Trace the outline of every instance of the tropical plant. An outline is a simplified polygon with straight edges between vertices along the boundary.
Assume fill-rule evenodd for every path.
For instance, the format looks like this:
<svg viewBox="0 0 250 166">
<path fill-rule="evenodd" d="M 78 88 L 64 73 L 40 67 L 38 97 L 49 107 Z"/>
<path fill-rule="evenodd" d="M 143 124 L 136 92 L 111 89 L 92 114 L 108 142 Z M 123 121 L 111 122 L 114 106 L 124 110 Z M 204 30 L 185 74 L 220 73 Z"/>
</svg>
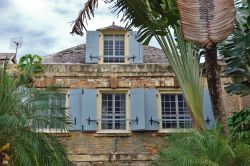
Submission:
<svg viewBox="0 0 250 166">
<path fill-rule="evenodd" d="M 224 57 L 226 64 L 224 72 L 226 76 L 232 77 L 233 82 L 229 84 L 229 85 L 225 87 L 226 91 L 231 95 L 235 94 L 243 96 L 250 95 L 250 43 L 249 45 L 250 37 L 250 9 L 248 1 L 243 1 L 237 0 L 235 4 L 237 8 L 237 19 L 234 32 L 230 36 L 226 41 L 219 45 L 219 51 Z"/>
<path fill-rule="evenodd" d="M 107 0 L 104 2 L 113 4 L 113 13 L 122 14 L 122 21 L 126 22 L 128 28 L 133 26 L 139 28 L 138 35 L 138 41 L 148 44 L 152 37 L 155 37 L 165 54 L 174 72 L 181 87 L 188 104 L 191 108 L 192 114 L 199 128 L 204 129 L 204 122 L 202 114 L 202 102 L 203 88 L 202 75 L 197 56 L 198 56 L 197 49 L 195 46 L 184 40 L 182 35 L 180 32 L 180 27 L 178 22 L 179 16 L 176 6 L 175 0 L 166 1 L 164 0 L 151 1 L 137 0 Z M 82 36 L 84 27 L 86 29 L 84 23 L 87 18 L 91 18 L 90 14 L 94 15 L 94 10 L 97 6 L 98 0 L 89 0 L 85 3 L 85 7 L 80 12 L 78 17 L 75 21 L 72 32 Z"/>
<path fill-rule="evenodd" d="M 234 112 L 231 117 L 228 118 L 228 123 L 231 135 L 232 135 L 233 140 L 240 140 L 249 144 L 250 146 L 250 108 L 246 109 L 244 109 L 239 112 Z"/>
<path fill-rule="evenodd" d="M 222 93 L 222 89 L 220 77 L 220 71 L 218 70 L 217 49 L 216 47 L 218 43 L 226 39 L 232 31 L 234 27 L 235 16 L 236 14 L 233 0 L 212 0 L 214 1 L 205 0 L 201 1 L 201 0 L 188 1 L 184 0 L 177 0 L 177 6 L 180 12 L 180 16 L 181 28 L 185 39 L 193 42 L 203 46 L 205 51 L 205 60 L 206 74 L 208 85 L 209 92 L 211 99 L 213 111 L 216 119 L 224 124 L 224 132 L 228 131 L 227 130 L 227 123 L 225 107 L 223 102 Z"/>
<path fill-rule="evenodd" d="M 209 131 L 198 131 L 194 129 L 188 133 L 177 133 L 173 134 L 166 139 L 166 144 L 162 151 L 160 152 L 157 160 L 153 162 L 153 165 L 160 166 L 175 166 L 179 165 L 186 166 L 233 166 L 237 165 L 242 166 L 246 166 L 250 164 L 250 155 L 249 157 L 250 152 L 249 145 L 243 143 L 234 145 L 230 144 L 230 139 L 226 136 L 221 134 L 222 127 L 218 125 L 213 130 Z"/>
<path fill-rule="evenodd" d="M 21 73 L 22 78 L 21 76 L 22 81 L 27 81 L 27 83 L 31 82 L 33 78 L 34 75 L 40 73 L 44 71 L 44 68 L 42 64 L 42 58 L 40 57 L 41 56 L 28 54 L 23 56 L 19 59 L 18 67 L 17 65 L 18 69 L 22 72 Z"/>
<path fill-rule="evenodd" d="M 42 127 L 51 128 L 55 128 L 63 130 L 67 129 L 68 122 L 68 118 L 65 114 L 65 108 L 62 108 L 56 104 L 50 104 L 48 99 L 50 96 L 54 97 L 61 96 L 60 90 L 57 86 L 52 86 L 45 89 L 38 89 L 29 85 L 28 86 L 26 81 L 22 82 L 21 77 L 18 73 L 14 77 L 7 73 L 7 66 L 0 70 L 0 147 L 7 143 L 9 144 L 9 149 L 8 153 L 10 156 L 10 165 L 21 166 L 38 166 L 42 165 L 46 166 L 63 165 L 71 165 L 67 158 L 64 146 L 59 143 L 57 139 L 50 135 L 45 133 L 38 132 L 38 129 Z"/>
</svg>

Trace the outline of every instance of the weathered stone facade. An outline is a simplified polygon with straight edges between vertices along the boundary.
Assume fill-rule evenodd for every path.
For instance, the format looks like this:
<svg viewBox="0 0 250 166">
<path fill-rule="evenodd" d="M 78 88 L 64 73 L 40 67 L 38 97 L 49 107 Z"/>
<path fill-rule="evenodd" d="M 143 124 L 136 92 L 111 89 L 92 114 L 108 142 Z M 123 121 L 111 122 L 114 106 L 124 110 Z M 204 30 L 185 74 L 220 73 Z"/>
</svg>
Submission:
<svg viewBox="0 0 250 166">
<path fill-rule="evenodd" d="M 112 88 L 112 79 L 115 79 L 117 83 L 114 88 L 130 88 L 134 87 L 155 88 L 179 88 L 171 69 L 167 64 L 146 64 L 130 65 L 104 64 L 100 65 L 74 64 L 46 64 L 45 67 L 46 72 L 36 77 L 35 83 L 37 87 L 42 88 L 47 86 L 53 83 L 60 84 L 66 93 L 69 89 L 78 88 Z M 80 132 L 71 132 L 59 136 L 62 142 L 66 145 L 69 152 L 69 158 L 79 166 L 92 165 L 131 165 L 135 166 L 140 165 L 150 165 L 152 161 L 156 156 L 157 152 L 163 147 L 165 143 L 164 139 L 166 135 L 155 132 L 145 132 L 133 132 L 129 134 L 104 134 Z M 237 111 L 249 104 L 249 100 L 235 96 L 230 96 L 223 90 L 223 97 L 228 115 L 230 115 L 232 111 Z M 230 78 L 222 77 L 222 84 L 230 82 Z"/>
<path fill-rule="evenodd" d="M 102 135 L 93 133 L 70 132 L 68 137 L 61 137 L 62 143 L 66 144 L 69 151 L 69 158 L 74 161 L 80 166 L 91 165 L 131 165 L 135 166 L 142 165 L 151 165 L 152 160 L 156 157 L 157 152 L 161 149 L 165 142 L 163 136 L 156 133 L 148 132 L 133 132 L 132 134 L 128 135 L 115 134 L 111 135 Z"/>
</svg>

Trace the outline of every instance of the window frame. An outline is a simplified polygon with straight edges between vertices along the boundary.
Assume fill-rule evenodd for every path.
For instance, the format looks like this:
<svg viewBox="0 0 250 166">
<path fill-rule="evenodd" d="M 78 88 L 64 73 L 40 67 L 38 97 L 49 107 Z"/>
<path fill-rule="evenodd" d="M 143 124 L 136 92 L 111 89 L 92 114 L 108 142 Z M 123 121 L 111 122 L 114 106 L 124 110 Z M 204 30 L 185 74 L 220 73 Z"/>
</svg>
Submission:
<svg viewBox="0 0 250 166">
<path fill-rule="evenodd" d="M 38 128 L 37 127 L 36 132 L 48 133 L 51 134 L 55 133 L 56 134 L 60 134 L 60 133 L 64 134 L 70 132 L 67 130 L 62 130 L 58 128 Z M 64 105 L 65 114 L 66 116 L 69 112 L 68 107 L 69 109 L 68 105 L 69 105 L 68 93 L 62 93 L 62 96 L 60 96 L 64 98 L 64 101 L 62 101 L 62 105 Z M 51 99 L 51 97 L 49 94 L 49 104 L 51 104 L 54 99 Z M 56 99 L 56 102 L 58 102 L 58 99 Z"/>
<path fill-rule="evenodd" d="M 127 89 L 118 89 L 114 90 L 108 89 L 97 89 L 97 115 L 97 128 L 96 133 L 118 133 L 116 134 L 123 133 L 131 133 L 131 129 L 129 120 L 127 119 L 130 119 L 130 105 L 129 94 L 129 90 Z M 120 94 L 125 94 L 125 116 L 126 114 L 125 121 L 125 129 L 102 129 L 102 94 L 105 94 L 103 93 Z"/>
<path fill-rule="evenodd" d="M 191 128 L 163 128 L 162 121 L 162 113 L 161 96 L 163 94 L 172 94 L 176 95 L 183 94 L 183 93 L 179 88 L 178 90 L 174 89 L 168 89 L 170 90 L 163 89 L 165 90 L 162 89 L 158 90 L 157 95 L 157 111 L 159 122 L 159 128 L 158 132 L 161 133 L 165 133 L 182 132 L 191 132 L 189 131 L 193 128 L 193 124 L 192 122 L 193 122 L 191 114 L 190 113 L 191 120 Z M 187 105 L 187 109 L 191 109 L 188 107 Z M 177 123 L 177 120 L 176 121 Z"/>
<path fill-rule="evenodd" d="M 126 60 L 125 53 L 125 34 L 104 34 L 103 37 L 103 63 L 113 64 L 118 63 L 125 63 L 125 58 Z M 116 48 L 116 42 L 119 41 L 123 41 L 123 55 L 116 55 L 116 51 L 121 51 L 121 50 Z M 120 62 L 120 59 L 119 62 L 115 62 L 105 61 L 105 58 L 123 58 L 123 62 Z M 111 47 L 109 48 L 105 48 L 105 42 L 105 37 L 109 37 L 111 39 L 107 41 L 109 42 L 112 41 L 112 45 L 109 44 L 106 46 Z M 107 52 L 112 51 L 112 55 L 105 55 L 105 49 L 106 49 Z M 117 47 L 121 47 L 120 42 Z M 119 38 L 122 37 L 122 40 Z M 112 50 L 111 48 L 112 47 Z"/>
<path fill-rule="evenodd" d="M 118 31 L 105 30 L 103 31 L 99 31 L 99 59 L 98 64 L 129 64 L 129 31 L 120 30 Z M 104 36 L 106 35 L 124 35 L 124 62 L 110 62 L 112 63 L 108 62 L 104 62 Z"/>
</svg>

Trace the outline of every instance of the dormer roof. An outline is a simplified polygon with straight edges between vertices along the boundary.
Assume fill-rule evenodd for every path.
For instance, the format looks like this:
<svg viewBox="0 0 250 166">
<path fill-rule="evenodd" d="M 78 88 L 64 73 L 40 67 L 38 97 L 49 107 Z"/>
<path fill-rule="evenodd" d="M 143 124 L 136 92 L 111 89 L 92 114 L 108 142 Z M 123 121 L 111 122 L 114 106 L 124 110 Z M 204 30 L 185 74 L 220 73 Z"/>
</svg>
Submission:
<svg viewBox="0 0 250 166">
<path fill-rule="evenodd" d="M 114 31 L 130 31 L 130 29 L 124 28 L 125 27 L 115 25 L 115 22 L 113 22 L 113 24 L 109 26 L 102 28 L 96 30 L 99 31 L 107 31 L 105 30 Z"/>
</svg>

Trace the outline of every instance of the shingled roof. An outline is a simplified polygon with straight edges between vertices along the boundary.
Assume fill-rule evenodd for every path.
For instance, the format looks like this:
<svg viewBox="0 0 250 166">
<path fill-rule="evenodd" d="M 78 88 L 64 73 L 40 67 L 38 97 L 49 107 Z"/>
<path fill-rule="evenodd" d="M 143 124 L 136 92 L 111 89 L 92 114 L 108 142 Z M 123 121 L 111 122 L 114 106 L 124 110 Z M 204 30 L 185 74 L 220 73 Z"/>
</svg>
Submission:
<svg viewBox="0 0 250 166">
<path fill-rule="evenodd" d="M 0 61 L 10 60 L 14 63 L 16 63 L 16 60 L 15 53 L 0 53 Z"/>
<path fill-rule="evenodd" d="M 0 60 L 10 60 L 14 55 L 15 57 L 15 53 L 0 53 Z"/>
<path fill-rule="evenodd" d="M 43 63 L 54 63 L 52 64 L 59 63 L 77 63 L 84 64 L 85 62 L 85 56 L 86 48 L 85 44 L 83 44 L 73 47 L 67 49 L 50 55 L 43 57 Z M 144 46 L 143 52 L 144 52 L 143 64 L 144 63 L 166 63 L 166 58 L 162 50 L 158 48 L 150 46 Z"/>
</svg>

